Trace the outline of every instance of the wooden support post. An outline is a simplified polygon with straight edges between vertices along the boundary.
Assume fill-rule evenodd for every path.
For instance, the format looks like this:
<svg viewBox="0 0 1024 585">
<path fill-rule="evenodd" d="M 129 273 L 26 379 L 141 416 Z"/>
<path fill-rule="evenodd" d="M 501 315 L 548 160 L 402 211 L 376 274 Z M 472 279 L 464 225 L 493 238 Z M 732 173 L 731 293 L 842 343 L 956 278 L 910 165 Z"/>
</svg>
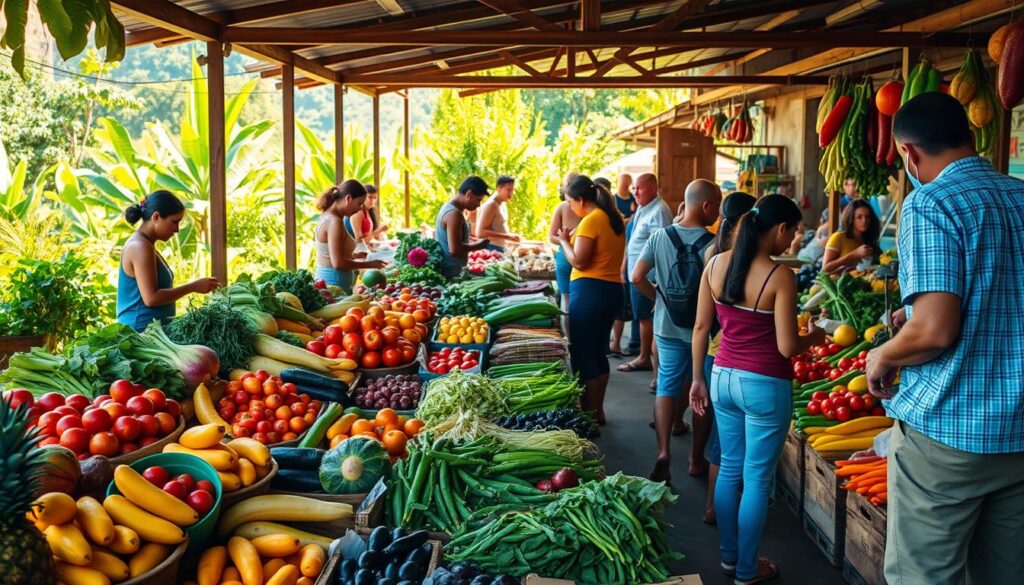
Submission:
<svg viewBox="0 0 1024 585">
<path fill-rule="evenodd" d="M 209 232 L 211 256 L 211 275 L 224 285 L 228 284 L 226 204 L 226 144 L 225 121 L 224 60 L 223 47 L 219 41 L 207 42 L 208 114 L 210 189 L 209 212 Z"/>
<path fill-rule="evenodd" d="M 830 191 L 828 195 L 828 204 L 829 216 L 828 220 L 829 232 L 831 234 L 837 232 L 839 229 L 840 224 L 841 202 L 842 193 L 837 191 Z"/>
<path fill-rule="evenodd" d="M 284 181 L 285 239 L 285 254 L 286 266 L 288 270 L 295 270 L 297 265 L 295 181 L 295 127 L 294 104 L 294 66 L 290 64 L 284 64 L 282 73 L 283 110 L 282 114 Z"/>
<path fill-rule="evenodd" d="M 380 190 L 380 98 L 379 94 L 375 93 L 372 99 L 373 123 L 373 178 L 375 186 Z"/>
<path fill-rule="evenodd" d="M 570 79 L 574 79 L 576 76 L 576 52 L 574 48 L 567 47 L 566 51 L 567 65 L 567 77 Z"/>
<path fill-rule="evenodd" d="M 334 84 L 334 117 L 335 139 L 335 179 L 336 183 L 341 183 L 344 179 L 344 87 L 340 84 Z"/>
<path fill-rule="evenodd" d="M 410 157 L 410 116 L 409 93 L 412 90 L 406 90 L 404 98 L 403 148 L 403 154 L 406 160 L 406 169 L 403 173 L 404 185 L 404 226 L 409 229 L 411 222 L 410 176 L 408 169 Z"/>
<path fill-rule="evenodd" d="M 1000 110 L 1001 118 L 998 128 L 993 153 L 993 165 L 997 171 L 1004 174 L 1008 174 L 1009 170 L 1010 141 L 1012 126 L 1013 111 Z"/>
</svg>

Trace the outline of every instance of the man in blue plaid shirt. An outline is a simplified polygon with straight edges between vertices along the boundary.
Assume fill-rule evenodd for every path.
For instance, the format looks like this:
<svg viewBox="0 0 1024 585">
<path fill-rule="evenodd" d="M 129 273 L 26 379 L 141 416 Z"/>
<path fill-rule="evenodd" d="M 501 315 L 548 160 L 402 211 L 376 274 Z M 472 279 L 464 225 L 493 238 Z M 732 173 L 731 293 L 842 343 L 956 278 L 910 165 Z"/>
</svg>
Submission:
<svg viewBox="0 0 1024 585">
<path fill-rule="evenodd" d="M 893 427 L 888 466 L 888 524 L 885 573 L 889 585 L 963 584 L 968 577 L 974 585 L 1024 583 L 1024 328 L 1017 321 L 1024 312 L 1024 182 L 998 173 L 987 160 L 977 155 L 965 111 L 956 99 L 941 93 L 925 93 L 908 102 L 895 115 L 893 132 L 905 158 L 908 177 L 915 187 L 903 204 L 898 242 L 900 283 L 905 312 L 906 323 L 893 339 L 868 354 L 867 373 L 872 394 L 889 399 L 886 411 L 899 422 Z M 901 367 L 899 390 L 893 395 L 887 387 Z"/>
</svg>

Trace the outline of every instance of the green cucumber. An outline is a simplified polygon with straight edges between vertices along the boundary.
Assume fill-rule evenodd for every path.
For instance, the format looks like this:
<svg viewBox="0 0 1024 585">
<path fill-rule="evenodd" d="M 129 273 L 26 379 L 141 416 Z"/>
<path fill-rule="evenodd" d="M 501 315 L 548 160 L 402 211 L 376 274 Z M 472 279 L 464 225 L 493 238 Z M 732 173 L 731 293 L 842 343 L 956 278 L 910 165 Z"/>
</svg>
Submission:
<svg viewBox="0 0 1024 585">
<path fill-rule="evenodd" d="M 308 470 L 315 471 L 319 469 L 320 463 L 326 451 L 325 449 L 292 447 L 273 447 L 270 449 L 271 455 L 278 464 L 280 469 Z"/>
<path fill-rule="evenodd" d="M 331 402 L 309 428 L 298 444 L 299 448 L 315 448 L 319 446 L 324 439 L 328 428 L 338 419 L 342 416 L 343 409 L 339 403 Z"/>
<path fill-rule="evenodd" d="M 315 471 L 300 469 L 279 469 L 277 473 L 271 481 L 271 489 L 278 491 L 283 491 L 309 493 L 323 493 L 324 491 L 319 478 L 319 472 Z"/>
<path fill-rule="evenodd" d="M 307 387 L 317 387 L 334 391 L 338 393 L 344 394 L 348 392 L 349 388 L 348 384 L 338 379 L 321 374 L 302 368 L 288 368 L 281 371 L 280 377 L 283 382 L 289 382 L 299 385 L 303 385 Z"/>
</svg>

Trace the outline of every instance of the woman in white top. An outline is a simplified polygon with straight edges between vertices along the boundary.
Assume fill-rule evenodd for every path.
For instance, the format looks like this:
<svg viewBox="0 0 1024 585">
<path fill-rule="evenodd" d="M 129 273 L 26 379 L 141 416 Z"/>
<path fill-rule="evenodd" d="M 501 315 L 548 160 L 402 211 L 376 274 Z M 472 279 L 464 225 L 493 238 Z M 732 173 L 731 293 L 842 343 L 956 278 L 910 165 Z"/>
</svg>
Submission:
<svg viewBox="0 0 1024 585">
<path fill-rule="evenodd" d="M 356 243 L 345 228 L 344 218 L 349 217 L 362 209 L 366 199 L 367 192 L 363 185 L 355 180 L 347 180 L 340 184 L 331 187 L 318 198 L 317 205 L 321 212 L 321 216 L 315 231 L 315 239 L 317 254 L 315 277 L 330 285 L 338 286 L 350 292 L 354 283 L 354 271 L 360 269 L 384 267 L 384 262 L 379 260 L 368 261 L 355 259 L 358 255 L 353 253 Z"/>
</svg>

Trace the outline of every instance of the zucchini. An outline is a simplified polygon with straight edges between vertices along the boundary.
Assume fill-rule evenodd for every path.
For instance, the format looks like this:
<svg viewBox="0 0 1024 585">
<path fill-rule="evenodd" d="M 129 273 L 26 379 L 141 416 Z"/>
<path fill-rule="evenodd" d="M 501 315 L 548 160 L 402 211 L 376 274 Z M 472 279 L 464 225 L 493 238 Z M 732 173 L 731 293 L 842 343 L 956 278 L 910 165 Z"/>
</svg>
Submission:
<svg viewBox="0 0 1024 585">
<path fill-rule="evenodd" d="M 303 393 L 307 394 L 311 397 L 325 403 L 350 403 L 351 401 L 347 393 L 339 393 L 332 389 L 329 389 L 318 386 L 311 386 L 303 384 L 295 384 L 298 393 Z"/>
<path fill-rule="evenodd" d="M 322 459 L 326 452 L 324 449 L 292 447 L 272 447 L 270 450 L 271 455 L 277 462 L 279 466 L 279 471 L 287 470 L 305 470 L 318 471 Z"/>
<path fill-rule="evenodd" d="M 315 448 L 319 446 L 324 439 L 328 429 L 336 420 L 342 416 L 343 406 L 332 401 L 309 428 L 298 444 L 299 448 Z"/>
<path fill-rule="evenodd" d="M 319 478 L 319 472 L 305 469 L 287 469 L 279 468 L 277 473 L 273 478 L 271 484 L 271 489 L 278 491 L 309 493 L 325 493 Z"/>
<path fill-rule="evenodd" d="M 536 301 L 532 302 L 526 302 L 504 307 L 488 313 L 483 318 L 491 326 L 499 325 L 519 319 L 534 316 L 551 316 L 563 314 L 559 308 L 552 303 L 545 301 Z"/>
<path fill-rule="evenodd" d="M 303 386 L 307 388 L 314 387 L 332 391 L 341 395 L 347 394 L 349 388 L 348 384 L 334 377 L 324 375 L 304 368 L 291 367 L 281 371 L 280 376 L 283 382 L 288 382 Z"/>
</svg>

